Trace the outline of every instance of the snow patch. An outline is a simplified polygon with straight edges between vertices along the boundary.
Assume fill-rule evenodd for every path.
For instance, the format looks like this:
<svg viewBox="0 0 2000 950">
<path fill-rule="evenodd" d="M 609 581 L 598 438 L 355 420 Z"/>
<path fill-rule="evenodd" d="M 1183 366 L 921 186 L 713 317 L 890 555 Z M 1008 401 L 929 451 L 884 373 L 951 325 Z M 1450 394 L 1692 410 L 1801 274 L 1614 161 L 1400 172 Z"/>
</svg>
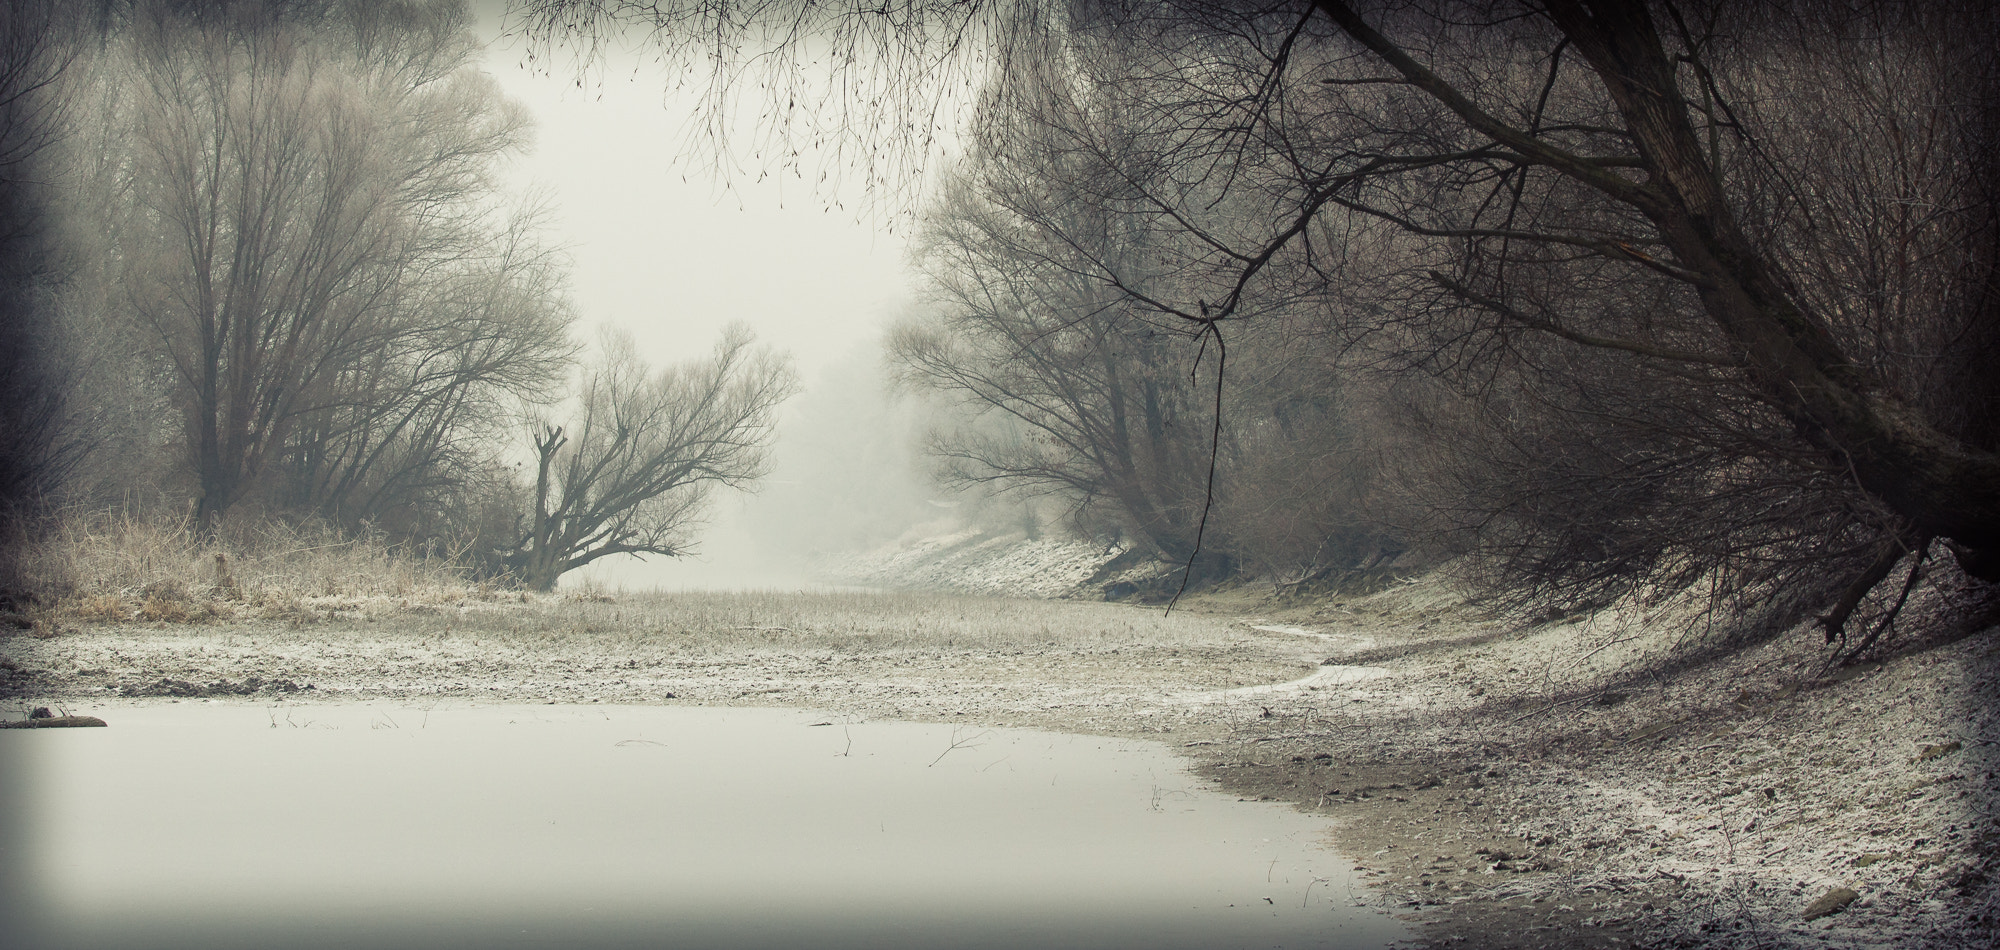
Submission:
<svg viewBox="0 0 2000 950">
<path fill-rule="evenodd" d="M 842 583 L 885 588 L 939 590 L 983 594 L 1050 598 L 1072 595 L 1106 563 L 1122 553 L 1122 548 L 1062 539 L 1030 539 L 1021 534 L 993 534 L 973 529 L 900 541 L 873 551 L 824 559 L 815 572 L 826 579 Z"/>
<path fill-rule="evenodd" d="M 1337 639 L 1336 636 L 1308 628 L 1285 624 L 1253 623 L 1247 624 L 1253 629 L 1262 631 L 1332 640 Z"/>
<path fill-rule="evenodd" d="M 1306 676 L 1291 681 L 1188 694 L 1178 697 L 1180 703 L 1203 704 L 1244 700 L 1358 684 L 1388 676 L 1390 671 L 1381 667 L 1361 666 L 1327 665 Z"/>
</svg>

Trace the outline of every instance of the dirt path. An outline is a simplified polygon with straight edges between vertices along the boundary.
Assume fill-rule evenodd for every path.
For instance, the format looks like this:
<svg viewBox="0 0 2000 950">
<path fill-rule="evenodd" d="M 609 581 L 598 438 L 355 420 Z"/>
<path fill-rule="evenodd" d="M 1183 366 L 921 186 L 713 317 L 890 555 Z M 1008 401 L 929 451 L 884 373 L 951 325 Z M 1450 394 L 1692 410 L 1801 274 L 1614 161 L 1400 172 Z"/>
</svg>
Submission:
<svg viewBox="0 0 2000 950">
<path fill-rule="evenodd" d="M 1950 615 L 1903 635 L 1902 652 L 1878 667 L 1825 671 L 1823 651 L 1801 636 L 1731 647 L 1660 633 L 1688 625 L 1662 612 L 1580 617 L 1523 630 L 1480 617 L 1436 585 L 1409 585 L 1369 599 L 1282 609 L 1221 596 L 1176 615 L 1113 605 L 912 595 L 763 595 L 439 605 L 338 601 L 283 621 L 243 617 L 201 626 L 88 625 L 51 639 L 0 639 L 0 693 L 18 702 L 85 712 L 106 697 L 239 698 L 273 705 L 367 697 L 474 697 L 496 701 L 798 705 L 851 717 L 966 721 L 1156 738 L 1183 751 L 1222 786 L 1245 796 L 1288 800 L 1335 823 L 1344 846 L 1378 883 L 1376 898 L 1441 947 L 1732 946 L 1995 946 L 2000 828 L 1995 816 L 2000 639 Z"/>
</svg>

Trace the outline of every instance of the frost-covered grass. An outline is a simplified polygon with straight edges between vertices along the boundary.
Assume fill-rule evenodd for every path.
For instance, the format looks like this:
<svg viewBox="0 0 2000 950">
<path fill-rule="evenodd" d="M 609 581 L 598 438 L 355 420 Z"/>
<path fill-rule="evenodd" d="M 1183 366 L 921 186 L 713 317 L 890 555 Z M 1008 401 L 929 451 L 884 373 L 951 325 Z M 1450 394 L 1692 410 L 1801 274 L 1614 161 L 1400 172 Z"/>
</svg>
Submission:
<svg viewBox="0 0 2000 950">
<path fill-rule="evenodd" d="M 141 516 L 125 511 L 73 515 L 35 556 L 45 589 L 58 593 L 52 613 L 60 625 L 333 625 L 324 634 L 357 642 L 380 638 L 473 638 L 499 647 L 530 652 L 674 655 L 774 653 L 835 655 L 999 653 L 1055 649 L 1099 653 L 1134 650 L 1221 648 L 1241 639 L 1242 632 L 1212 618 L 1111 604 L 1042 601 L 932 590 L 865 591 L 611 592 L 590 584 L 541 595 L 467 580 L 446 561 L 410 557 L 375 540 L 343 538 L 331 532 L 267 522 L 224 532 L 219 542 L 203 543 L 185 515 Z M 1090 568 L 1065 562 L 1057 572 L 1042 559 L 1016 571 L 1046 578 Z"/>
<path fill-rule="evenodd" d="M 320 633 L 347 640 L 471 637 L 506 649 L 628 655 L 767 653 L 861 655 L 891 653 L 998 653 L 1055 649 L 1110 653 L 1122 649 L 1220 648 L 1241 640 L 1242 631 L 1211 617 L 1111 604 L 1046 601 L 928 590 L 854 591 L 623 592 L 585 585 L 545 595 L 471 582 L 445 561 L 410 557 L 375 540 L 343 538 L 331 532 L 269 522 L 225 532 L 219 542 L 203 543 L 185 516 L 98 512 L 73 515 L 35 556 L 45 589 L 57 591 L 54 618 L 65 625 L 333 625 Z"/>
<path fill-rule="evenodd" d="M 621 594 L 585 593 L 536 598 L 521 606 L 469 604 L 454 610 L 420 612 L 396 623 L 407 632 L 473 635 L 552 646 L 625 651 L 647 649 L 687 652 L 779 651 L 788 653 L 987 652 L 1028 651 L 1054 648 L 1106 652 L 1124 649 L 1217 648 L 1242 640 L 1243 630 L 1217 618 L 1108 604 L 1028 600 L 933 592 L 746 591 Z"/>
<path fill-rule="evenodd" d="M 70 625 L 71 634 L 52 639 L 0 638 L 0 658 L 22 674 L 0 678 L 0 694 L 34 698 L 283 696 L 289 700 L 362 696 L 455 697 L 487 701 L 649 703 L 665 702 L 787 704 L 868 716 L 992 714 L 1010 721 L 1051 721 L 1069 726 L 1165 698 L 1298 678 L 1318 660 L 1294 638 L 1278 639 L 1220 618 L 1104 604 L 919 593 L 766 592 L 617 595 L 584 592 L 443 603 L 382 596 L 320 599 L 314 619 L 262 617 L 249 612 L 203 624 L 121 621 Z"/>
</svg>

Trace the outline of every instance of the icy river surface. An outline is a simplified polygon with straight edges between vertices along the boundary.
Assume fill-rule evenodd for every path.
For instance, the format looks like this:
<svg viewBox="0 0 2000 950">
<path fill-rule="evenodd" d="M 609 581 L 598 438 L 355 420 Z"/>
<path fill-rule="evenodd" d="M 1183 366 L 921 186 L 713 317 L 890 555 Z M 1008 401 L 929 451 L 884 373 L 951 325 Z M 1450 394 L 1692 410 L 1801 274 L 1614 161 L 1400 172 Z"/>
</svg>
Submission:
<svg viewBox="0 0 2000 950">
<path fill-rule="evenodd" d="M 1277 803 L 1236 801 L 1191 774 L 1162 745 L 1028 730 L 895 722 L 849 722 L 790 709 L 362 703 L 278 707 L 190 701 L 73 709 L 109 720 L 110 728 L 0 731 L 0 945 L 50 947 L 820 947 L 1361 948 L 1385 946 L 1405 933 L 1397 922 L 1355 902 L 1365 891 L 1327 838 L 1328 824 Z"/>
</svg>

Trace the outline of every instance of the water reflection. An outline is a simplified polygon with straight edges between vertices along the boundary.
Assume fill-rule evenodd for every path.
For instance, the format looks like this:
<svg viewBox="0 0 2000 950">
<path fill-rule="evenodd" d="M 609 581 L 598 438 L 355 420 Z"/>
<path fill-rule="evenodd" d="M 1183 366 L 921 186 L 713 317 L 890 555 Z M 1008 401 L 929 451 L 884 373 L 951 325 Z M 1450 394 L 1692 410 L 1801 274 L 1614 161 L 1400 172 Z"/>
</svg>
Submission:
<svg viewBox="0 0 2000 950">
<path fill-rule="evenodd" d="M 13 777 L 8 813 L 30 817 L 26 839 L 4 845 L 13 871 L 32 871 L 5 923 L 18 943 L 68 947 L 452 946 L 727 947 L 1371 947 L 1402 935 L 1392 921 L 1354 906 L 1348 865 L 1324 845 L 1324 824 L 1275 804 L 1240 803 L 1206 789 L 1155 744 L 1027 731 L 897 723 L 843 723 L 791 710 L 627 707 L 341 705 L 282 708 L 187 703 L 95 709 L 110 729 L 0 732 L 0 765 Z"/>
</svg>

